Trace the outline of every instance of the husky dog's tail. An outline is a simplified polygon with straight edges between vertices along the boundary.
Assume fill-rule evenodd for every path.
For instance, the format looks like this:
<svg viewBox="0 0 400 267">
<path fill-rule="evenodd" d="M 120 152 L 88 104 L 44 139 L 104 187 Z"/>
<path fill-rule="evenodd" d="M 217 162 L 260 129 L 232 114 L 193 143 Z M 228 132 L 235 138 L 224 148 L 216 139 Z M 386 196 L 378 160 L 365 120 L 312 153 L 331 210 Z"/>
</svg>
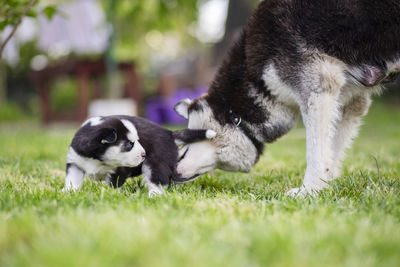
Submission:
<svg viewBox="0 0 400 267">
<path fill-rule="evenodd" d="M 174 131 L 173 133 L 173 137 L 175 140 L 176 145 L 180 145 L 194 142 L 201 141 L 206 139 L 210 139 L 216 136 L 216 132 L 212 130 L 196 129 L 185 129 L 183 130 Z"/>
</svg>

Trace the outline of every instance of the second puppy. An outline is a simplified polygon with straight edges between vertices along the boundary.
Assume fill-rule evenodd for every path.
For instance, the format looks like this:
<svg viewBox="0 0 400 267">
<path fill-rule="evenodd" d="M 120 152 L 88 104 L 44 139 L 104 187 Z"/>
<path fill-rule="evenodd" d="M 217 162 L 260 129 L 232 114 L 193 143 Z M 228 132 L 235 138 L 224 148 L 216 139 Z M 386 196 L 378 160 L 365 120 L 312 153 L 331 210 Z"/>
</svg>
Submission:
<svg viewBox="0 0 400 267">
<path fill-rule="evenodd" d="M 142 118 L 121 115 L 117 116 L 95 117 L 84 122 L 73 138 L 68 151 L 66 166 L 66 175 L 64 191 L 77 190 L 81 187 L 85 174 L 91 178 L 98 180 L 105 180 L 113 187 L 121 187 L 128 177 L 133 177 L 143 174 L 143 181 L 149 188 L 149 197 L 163 193 L 163 187 L 169 184 L 171 178 L 179 183 L 180 178 L 176 171 L 176 167 L 178 159 L 178 145 L 213 138 L 216 132 L 210 130 L 198 130 L 186 129 L 173 132 Z"/>
</svg>

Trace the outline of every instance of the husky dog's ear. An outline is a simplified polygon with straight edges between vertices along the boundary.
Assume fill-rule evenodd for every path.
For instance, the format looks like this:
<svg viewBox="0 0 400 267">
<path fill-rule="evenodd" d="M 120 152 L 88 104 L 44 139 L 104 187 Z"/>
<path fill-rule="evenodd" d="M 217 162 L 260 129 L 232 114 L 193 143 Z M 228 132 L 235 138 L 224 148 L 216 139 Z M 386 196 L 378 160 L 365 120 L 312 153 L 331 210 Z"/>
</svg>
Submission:
<svg viewBox="0 0 400 267">
<path fill-rule="evenodd" d="M 102 144 L 108 144 L 116 142 L 117 138 L 117 134 L 115 129 L 111 128 L 104 128 L 103 130 L 102 128 L 100 135 L 100 139 Z"/>
<path fill-rule="evenodd" d="M 182 117 L 186 119 L 188 119 L 188 109 L 189 105 L 194 101 L 188 98 L 185 98 L 177 103 L 174 107 L 175 112 Z"/>
</svg>

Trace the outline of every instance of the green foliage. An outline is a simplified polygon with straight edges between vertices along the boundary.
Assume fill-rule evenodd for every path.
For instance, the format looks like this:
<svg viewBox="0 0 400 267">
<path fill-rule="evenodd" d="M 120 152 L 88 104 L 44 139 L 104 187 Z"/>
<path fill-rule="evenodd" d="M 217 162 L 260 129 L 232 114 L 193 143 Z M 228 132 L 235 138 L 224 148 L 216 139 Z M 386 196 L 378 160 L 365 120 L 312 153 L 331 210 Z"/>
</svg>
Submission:
<svg viewBox="0 0 400 267">
<path fill-rule="evenodd" d="M 196 20 L 198 11 L 198 0 L 150 0 L 142 1 L 120 0 L 102 0 L 103 6 L 106 13 L 115 30 L 114 40 L 116 49 L 115 56 L 119 59 L 124 59 L 128 58 L 135 59 L 145 64 L 148 59 L 149 53 L 149 48 L 145 41 L 146 33 L 152 30 L 156 30 L 162 33 L 173 31 L 180 38 L 183 43 L 192 43 L 196 40 L 188 34 L 189 25 Z"/>
<path fill-rule="evenodd" d="M 8 25 L 15 25 L 23 12 L 26 6 L 29 4 L 30 0 L 7 0 L 5 1 L 1 1 L 0 6 L 0 31 L 1 31 Z M 26 14 L 28 16 L 35 17 L 37 13 L 33 10 L 29 10 L 31 11 Z"/>
<path fill-rule="evenodd" d="M 62 193 L 65 159 L 69 143 L 74 133 L 74 129 L 42 129 L 32 125 L 0 126 L 0 222 L 0 266 L 237 266 L 399 266 L 400 257 L 400 109 L 375 104 L 366 119 L 359 137 L 345 162 L 343 175 L 316 198 L 294 199 L 284 196 L 287 189 L 300 184 L 305 167 L 305 131 L 300 127 L 270 146 L 261 160 L 249 174 L 216 171 L 187 184 L 169 188 L 164 196 L 153 199 L 147 198 L 147 190 L 141 186 L 140 179 L 132 179 L 120 190 L 111 189 L 100 183 L 85 182 L 81 191 L 74 193 Z"/>
<path fill-rule="evenodd" d="M 4 0 L 0 2 L 0 31 L 4 30 L 7 25 L 15 25 L 23 13 L 24 9 L 28 6 L 31 0 Z M 36 18 L 39 12 L 44 13 L 49 20 L 57 13 L 57 9 L 55 5 L 48 5 L 44 6 L 41 10 L 37 10 L 36 7 L 41 0 L 37 0 L 34 4 L 34 6 L 28 10 L 25 16 L 29 17 Z"/>
<path fill-rule="evenodd" d="M 51 20 L 53 16 L 57 13 L 57 9 L 56 6 L 52 5 L 47 5 L 49 6 L 44 7 L 42 11 L 42 13 L 46 16 L 48 20 Z"/>
<path fill-rule="evenodd" d="M 51 96 L 52 110 L 57 111 L 70 110 L 76 107 L 77 96 L 76 83 L 73 79 L 67 77 L 60 79 L 58 79 L 52 85 L 53 88 Z"/>
<path fill-rule="evenodd" d="M 173 29 L 181 29 L 186 27 L 188 23 L 195 20 L 197 16 L 197 0 L 160 0 L 137 1 L 123 0 L 117 1 L 104 1 L 105 10 L 110 17 L 110 19 L 115 19 L 116 25 L 113 26 L 118 30 L 119 38 L 135 38 L 134 36 L 142 34 L 150 30 L 155 29 L 162 31 Z M 113 8 L 113 2 L 115 6 Z"/>
<path fill-rule="evenodd" d="M 24 114 L 24 113 L 19 106 L 11 102 L 1 102 L 0 105 L 0 123 L 3 122 L 13 122 L 17 121 L 26 120 L 27 118 L 26 114 Z"/>
</svg>

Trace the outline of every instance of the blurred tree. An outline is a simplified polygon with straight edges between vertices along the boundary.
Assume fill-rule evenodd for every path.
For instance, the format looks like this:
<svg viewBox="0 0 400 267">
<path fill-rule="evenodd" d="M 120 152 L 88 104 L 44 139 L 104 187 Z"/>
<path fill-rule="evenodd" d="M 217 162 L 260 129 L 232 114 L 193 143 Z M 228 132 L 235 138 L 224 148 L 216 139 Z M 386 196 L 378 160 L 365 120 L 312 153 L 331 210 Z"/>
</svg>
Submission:
<svg viewBox="0 0 400 267">
<path fill-rule="evenodd" d="M 227 50 L 231 47 L 233 43 L 240 33 L 243 27 L 247 22 L 247 21 L 250 16 L 254 1 L 248 0 L 231 0 L 229 1 L 227 17 L 225 25 L 225 31 L 223 39 L 215 45 L 213 53 L 214 55 L 214 60 L 213 64 L 218 65 L 222 61 L 225 56 Z"/>
<path fill-rule="evenodd" d="M 32 17 L 37 17 L 37 12 L 33 7 L 40 1 L 36 0 L 8 0 L 0 2 L 0 31 L 3 32 L 7 26 L 12 26 L 12 30 L 6 36 L 2 36 L 3 40 L 0 46 L 0 59 L 5 46 L 7 43 L 15 33 L 22 20 L 25 16 Z M 50 19 L 58 11 L 54 5 L 44 5 L 40 11 Z"/>
<path fill-rule="evenodd" d="M 117 58 L 133 58 L 138 59 L 143 62 L 147 59 L 143 57 L 147 54 L 148 46 L 146 42 L 146 35 L 148 38 L 148 33 L 152 31 L 156 31 L 162 34 L 173 31 L 179 36 L 186 36 L 179 41 L 184 42 L 192 42 L 196 40 L 188 34 L 188 25 L 197 19 L 198 7 L 197 0 L 148 0 L 144 1 L 120 0 L 101 0 L 109 21 L 115 30 L 110 43 L 111 54 Z"/>
<path fill-rule="evenodd" d="M 8 0 L 0 2 L 0 32 L 3 33 L 0 37 L 0 58 L 0 102 L 5 100 L 6 96 L 6 82 L 5 67 L 2 62 L 2 53 L 9 40 L 12 38 L 22 21 L 25 16 L 36 18 L 39 10 L 34 9 L 40 0 Z M 57 11 L 56 6 L 49 4 L 51 5 L 43 5 L 39 11 L 44 14 L 50 20 Z M 11 30 L 3 36 L 4 33 L 7 26 L 11 26 Z"/>
<path fill-rule="evenodd" d="M 162 65 L 158 60 L 170 60 L 186 51 L 181 47 L 189 47 L 200 42 L 188 32 L 190 27 L 197 19 L 198 13 L 198 2 L 203 0 L 119 0 L 100 0 L 102 4 L 112 31 L 110 36 L 109 43 L 106 53 L 108 75 L 108 81 L 110 88 L 114 87 L 114 79 L 115 61 L 126 60 L 134 60 L 142 76 L 143 89 L 147 92 L 152 91 L 156 88 L 158 71 Z"/>
<path fill-rule="evenodd" d="M 3 40 L 0 39 L 0 102 L 3 102 L 6 98 L 6 77 L 3 64 L 1 60 L 3 51 L 6 45 L 15 33 L 24 16 L 28 15 L 33 16 L 36 14 L 31 11 L 32 6 L 36 3 L 36 0 L 8 0 L 0 3 L 0 31 L 4 32 L 5 27 L 9 25 L 13 26 L 11 31 L 5 36 L 1 36 Z"/>
<path fill-rule="evenodd" d="M 1 42 L 0 49 L 0 59 L 5 46 L 14 34 L 17 28 L 21 22 L 24 16 L 28 15 L 35 16 L 35 13 L 31 9 L 33 5 L 38 1 L 34 0 L 8 0 L 0 4 L 0 30 L 3 31 L 7 25 L 12 25 L 13 27 L 11 31 L 5 38 L 3 37 L 4 41 Z"/>
</svg>

